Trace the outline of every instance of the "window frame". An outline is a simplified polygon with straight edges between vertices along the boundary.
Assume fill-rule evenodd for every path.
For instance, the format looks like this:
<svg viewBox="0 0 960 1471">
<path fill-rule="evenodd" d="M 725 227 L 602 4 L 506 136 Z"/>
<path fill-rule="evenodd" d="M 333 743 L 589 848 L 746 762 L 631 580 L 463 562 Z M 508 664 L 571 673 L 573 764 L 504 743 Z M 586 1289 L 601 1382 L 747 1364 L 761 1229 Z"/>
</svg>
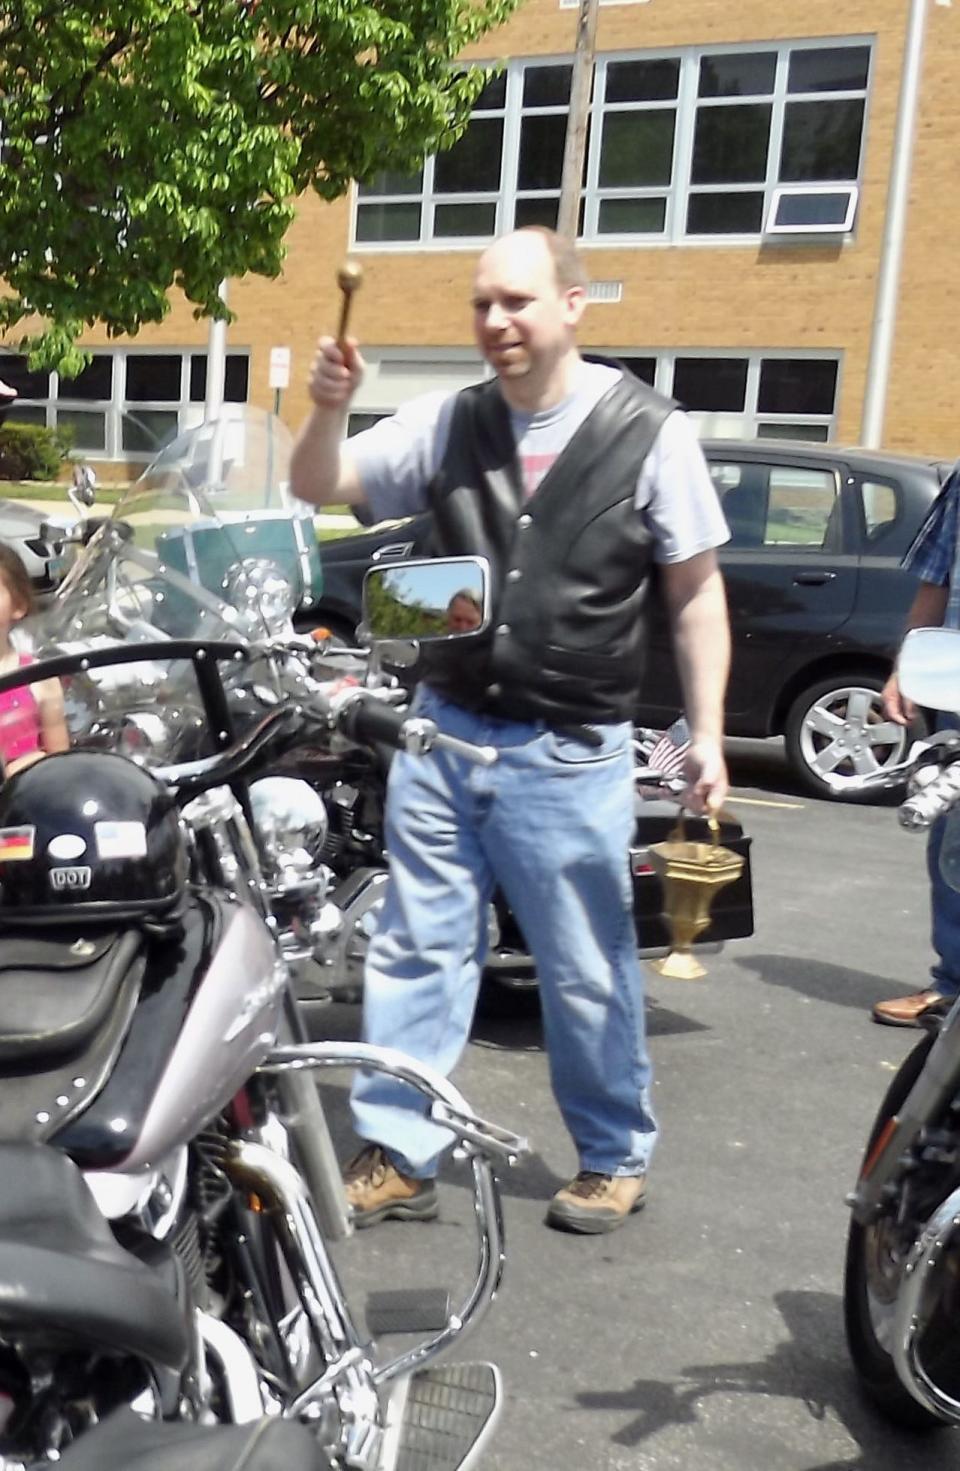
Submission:
<svg viewBox="0 0 960 1471">
<path fill-rule="evenodd" d="M 615 360 L 636 359 L 654 361 L 653 388 L 668 397 L 672 396 L 675 363 L 678 358 L 736 358 L 748 362 L 744 409 L 740 414 L 709 415 L 707 411 L 690 410 L 691 418 L 703 438 L 751 441 L 759 437 L 759 425 L 768 423 L 785 430 L 824 429 L 823 440 L 808 441 L 812 444 L 836 439 L 843 388 L 844 352 L 815 348 L 760 347 L 747 349 L 741 346 L 657 348 L 638 343 L 613 346 L 592 344 L 583 347 L 586 354 Z M 492 377 L 492 370 L 472 349 L 435 348 L 405 349 L 390 347 L 367 349 L 368 374 L 351 408 L 357 413 L 393 414 L 402 403 L 419 394 L 436 391 L 453 394 L 469 383 Z M 802 360 L 837 364 L 833 409 L 830 414 L 763 413 L 758 409 L 761 363 Z M 430 383 L 414 382 L 420 369 L 428 373 L 439 363 L 453 369 L 445 380 Z M 712 417 L 738 421 L 735 430 L 719 430 L 704 421 Z"/>
<path fill-rule="evenodd" d="M 843 351 L 805 348 L 745 348 L 734 346 L 702 349 L 694 347 L 660 349 L 632 345 L 618 348 L 589 348 L 588 352 L 610 357 L 655 358 L 656 366 L 653 388 L 667 397 L 672 397 L 676 360 L 681 359 L 744 359 L 747 363 L 744 408 L 741 412 L 688 409 L 690 417 L 704 438 L 755 439 L 769 437 L 761 433 L 762 425 L 801 430 L 806 427 L 825 430 L 824 439 L 809 439 L 810 444 L 828 442 L 836 437 L 843 382 L 844 356 Z M 789 361 L 796 360 L 837 363 L 833 413 L 827 415 L 796 413 L 766 413 L 759 409 L 761 363 L 772 360 Z M 709 418 L 738 419 L 740 427 L 736 435 L 729 435 L 700 422 Z"/>
<path fill-rule="evenodd" d="M 590 133 L 581 200 L 584 221 L 577 241 L 592 248 L 632 246 L 737 246 L 765 241 L 776 190 L 791 188 L 809 192 L 834 192 L 846 187 L 862 188 L 874 82 L 876 36 L 854 34 L 841 36 L 776 38 L 759 41 L 603 52 L 595 58 L 591 88 Z M 521 118 L 531 112 L 564 114 L 565 108 L 522 109 L 523 78 L 527 68 L 572 65 L 571 53 L 513 58 L 503 68 L 506 86 L 503 108 L 484 110 L 478 117 L 504 117 L 500 188 L 496 195 L 488 191 L 438 196 L 433 187 L 434 155 L 424 160 L 420 194 L 363 196 L 356 184 L 351 191 L 351 250 L 398 253 L 428 250 L 477 250 L 494 236 L 435 236 L 432 224 L 437 203 L 495 203 L 495 236 L 512 227 L 518 198 L 550 197 L 559 191 L 517 191 Z M 826 102 L 861 98 L 864 105 L 856 179 L 782 182 L 779 175 L 788 101 Z M 757 105 L 769 100 L 772 110 L 764 179 L 755 183 L 694 184 L 691 179 L 696 122 L 700 108 L 716 109 L 739 105 Z M 612 111 L 655 110 L 673 106 L 676 112 L 671 182 L 667 185 L 625 189 L 599 185 L 602 117 Z M 863 89 L 794 93 L 788 91 L 790 57 L 795 51 L 867 49 L 867 80 Z M 701 60 L 705 57 L 773 52 L 776 58 L 772 93 L 700 99 L 698 89 Z M 609 66 L 620 62 L 680 60 L 677 99 L 606 105 L 606 79 Z M 763 193 L 758 229 L 740 232 L 689 233 L 685 227 L 692 195 L 750 193 Z M 410 240 L 358 240 L 358 211 L 371 203 L 407 203 L 421 200 L 420 236 Z M 600 206 L 605 199 L 661 197 L 667 198 L 663 231 L 599 233 Z M 845 240 L 854 238 L 855 213 L 848 230 L 828 232 Z M 791 235 L 826 231 L 790 231 Z"/>
<path fill-rule="evenodd" d="M 856 184 L 841 184 L 837 186 L 799 185 L 777 185 L 772 193 L 763 232 L 766 236 L 789 236 L 819 234 L 846 236 L 852 232 L 859 202 L 860 186 Z M 800 196 L 812 197 L 847 194 L 846 210 L 843 223 L 809 224 L 787 224 L 778 221 L 777 217 L 782 199 Z"/>
<path fill-rule="evenodd" d="M 123 421 L 147 412 L 166 412 L 176 417 L 178 432 L 183 432 L 191 416 L 202 410 L 202 402 L 190 398 L 190 368 L 192 357 L 207 355 L 206 345 L 145 347 L 138 345 L 129 347 L 109 348 L 93 347 L 89 349 L 93 357 L 106 357 L 112 360 L 112 391 L 109 399 L 73 399 L 69 391 L 72 380 L 61 377 L 54 369 L 48 373 L 47 396 L 17 398 L 9 416 L 15 420 L 18 407 L 42 412 L 44 425 L 51 430 L 57 427 L 60 410 L 105 415 L 105 448 L 101 450 L 78 447 L 71 451 L 71 457 L 105 463 L 149 463 L 156 451 L 123 449 Z M 177 399 L 127 401 L 126 394 L 127 358 L 143 356 L 180 357 L 180 393 Z M 244 357 L 247 361 L 247 402 L 249 402 L 251 349 L 229 347 L 228 356 Z M 0 351 L 0 378 L 4 357 L 18 354 Z"/>
</svg>

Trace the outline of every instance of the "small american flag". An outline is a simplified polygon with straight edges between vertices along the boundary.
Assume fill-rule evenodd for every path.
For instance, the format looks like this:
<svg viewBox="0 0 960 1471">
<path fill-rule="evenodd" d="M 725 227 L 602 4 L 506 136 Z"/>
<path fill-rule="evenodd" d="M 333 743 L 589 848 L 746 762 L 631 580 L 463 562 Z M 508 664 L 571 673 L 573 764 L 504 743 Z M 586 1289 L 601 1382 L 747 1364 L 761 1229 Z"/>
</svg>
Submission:
<svg viewBox="0 0 960 1471">
<path fill-rule="evenodd" d="M 667 776 L 680 775 L 690 743 L 689 727 L 684 717 L 679 717 L 660 737 L 646 758 L 646 765 L 652 770 Z"/>
</svg>

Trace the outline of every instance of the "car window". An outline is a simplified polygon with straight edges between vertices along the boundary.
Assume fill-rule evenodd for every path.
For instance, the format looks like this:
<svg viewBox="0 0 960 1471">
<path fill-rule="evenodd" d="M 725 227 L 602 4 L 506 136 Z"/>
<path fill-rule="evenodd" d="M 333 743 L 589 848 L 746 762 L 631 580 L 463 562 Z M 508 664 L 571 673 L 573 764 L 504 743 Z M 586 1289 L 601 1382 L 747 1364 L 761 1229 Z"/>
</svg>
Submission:
<svg viewBox="0 0 960 1471">
<path fill-rule="evenodd" d="M 709 461 L 709 470 L 730 530 L 730 541 L 728 545 L 732 548 L 758 547 L 763 545 L 766 528 L 769 468 L 760 463 Z"/>
<path fill-rule="evenodd" d="M 770 469 L 769 492 L 769 507 L 764 545 L 786 545 L 796 550 L 839 550 L 839 506 L 836 478 L 833 472 L 803 467 L 774 467 Z"/>
<path fill-rule="evenodd" d="M 757 462 L 712 461 L 709 468 L 731 532 L 730 548 L 785 547 L 793 551 L 839 551 L 841 538 L 840 507 L 836 476 L 832 471 L 800 466 L 772 466 Z"/>
<path fill-rule="evenodd" d="M 872 479 L 863 479 L 858 486 L 865 534 L 868 543 L 875 544 L 881 539 L 896 520 L 898 511 L 898 499 L 896 490 L 891 483 Z"/>
</svg>

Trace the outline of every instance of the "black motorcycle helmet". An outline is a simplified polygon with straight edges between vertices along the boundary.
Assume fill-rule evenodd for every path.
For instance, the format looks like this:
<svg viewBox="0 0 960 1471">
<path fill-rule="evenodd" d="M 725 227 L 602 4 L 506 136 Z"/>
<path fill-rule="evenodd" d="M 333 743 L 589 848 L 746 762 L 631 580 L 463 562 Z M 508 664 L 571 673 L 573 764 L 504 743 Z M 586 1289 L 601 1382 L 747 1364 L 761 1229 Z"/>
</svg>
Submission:
<svg viewBox="0 0 960 1471">
<path fill-rule="evenodd" d="M 26 922 L 107 924 L 163 919 L 177 911 L 186 889 L 187 857 L 177 811 L 170 794 L 145 770 L 121 755 L 70 750 L 42 758 L 0 786 L 0 926 Z"/>
</svg>

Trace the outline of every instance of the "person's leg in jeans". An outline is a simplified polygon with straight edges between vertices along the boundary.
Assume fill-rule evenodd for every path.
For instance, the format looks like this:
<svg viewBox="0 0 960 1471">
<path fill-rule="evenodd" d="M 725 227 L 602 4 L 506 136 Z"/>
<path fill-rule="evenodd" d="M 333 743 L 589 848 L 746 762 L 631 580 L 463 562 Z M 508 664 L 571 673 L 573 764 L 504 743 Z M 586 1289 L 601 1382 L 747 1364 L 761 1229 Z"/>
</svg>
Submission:
<svg viewBox="0 0 960 1471">
<path fill-rule="evenodd" d="M 875 1021 L 888 1025 L 914 1027 L 922 1024 L 923 1013 L 932 1006 L 940 1007 L 943 999 L 953 1002 L 960 993 L 960 894 L 948 884 L 941 873 L 940 858 L 946 824 L 950 818 L 944 817 L 935 822 L 930 831 L 926 852 L 927 871 L 930 883 L 931 923 L 931 940 L 937 958 L 930 971 L 930 984 L 924 990 L 877 1003 L 871 1012 Z M 940 730 L 957 727 L 954 716 L 941 715 L 936 726 Z"/>
<path fill-rule="evenodd" d="M 392 776 L 387 846 L 397 869 L 367 962 L 364 1033 L 366 1040 L 398 1048 L 448 1074 L 466 1042 L 486 945 L 486 905 L 496 878 L 511 902 L 538 963 L 554 1092 L 591 1182 L 591 1224 L 570 1229 L 609 1230 L 641 1203 L 643 1179 L 657 1134 L 649 1103 L 650 1069 L 645 1047 L 642 974 L 637 960 L 627 857 L 633 825 L 632 759 L 628 725 L 605 729 L 600 750 L 527 725 L 485 720 L 431 697 L 424 711 L 453 735 L 498 747 L 499 763 L 486 770 L 437 753 L 423 762 L 403 758 Z M 356 1132 L 385 1149 L 409 1187 L 432 1177 L 449 1136 L 424 1118 L 424 1105 L 410 1089 L 392 1080 L 365 1074 L 354 1083 L 353 1103 Z M 363 1222 L 409 1211 L 377 1206 Z M 614 1183 L 616 1199 L 608 1199 L 597 1179 Z"/>
<path fill-rule="evenodd" d="M 368 953 L 364 983 L 363 1038 L 368 1043 L 396 1048 L 448 1076 L 466 1044 L 487 946 L 486 910 L 494 882 L 474 832 L 469 766 L 460 758 L 436 752 L 424 758 L 401 755 L 395 760 L 390 776 L 385 835 L 392 870 L 383 907 Z M 357 1135 L 383 1148 L 407 1178 L 428 1179 L 436 1174 L 439 1154 L 452 1142 L 449 1132 L 425 1119 L 426 1099 L 411 1087 L 385 1075 L 370 1072 L 356 1077 L 351 1096 Z"/>
<path fill-rule="evenodd" d="M 637 956 L 628 855 L 634 820 L 630 726 L 602 727 L 603 746 L 598 749 L 548 731 L 524 745 L 503 750 L 494 776 L 498 798 L 478 827 L 487 856 L 518 919 L 537 966 L 553 1091 L 578 1152 L 581 1173 L 574 1196 L 558 1212 L 556 1197 L 547 1216 L 551 1224 L 587 1231 L 611 1229 L 642 1203 L 642 1183 L 656 1142 L 657 1128 L 650 1106 L 651 1071 L 646 1049 L 643 974 Z"/>
<path fill-rule="evenodd" d="M 960 992 L 960 893 L 948 884 L 941 873 L 940 857 L 946 825 L 949 819 L 945 817 L 935 822 L 930 832 L 927 847 L 927 864 L 931 888 L 932 944 L 938 958 L 930 971 L 932 988 L 945 998 L 954 1000 Z"/>
</svg>

